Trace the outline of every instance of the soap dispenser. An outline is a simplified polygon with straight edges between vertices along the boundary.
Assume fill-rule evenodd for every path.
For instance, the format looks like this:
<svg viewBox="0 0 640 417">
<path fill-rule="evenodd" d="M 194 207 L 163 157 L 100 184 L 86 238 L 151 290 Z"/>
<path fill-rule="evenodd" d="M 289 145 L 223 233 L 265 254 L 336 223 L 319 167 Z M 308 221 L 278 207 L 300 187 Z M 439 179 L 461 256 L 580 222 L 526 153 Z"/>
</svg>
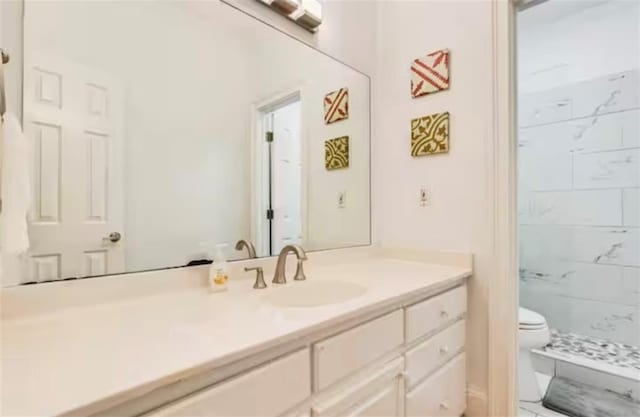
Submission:
<svg viewBox="0 0 640 417">
<path fill-rule="evenodd" d="M 228 244 L 226 243 L 221 243 L 216 245 L 214 259 L 209 270 L 209 285 L 212 292 L 218 292 L 227 290 L 227 283 L 229 276 L 228 272 L 229 268 L 227 260 Z"/>
</svg>

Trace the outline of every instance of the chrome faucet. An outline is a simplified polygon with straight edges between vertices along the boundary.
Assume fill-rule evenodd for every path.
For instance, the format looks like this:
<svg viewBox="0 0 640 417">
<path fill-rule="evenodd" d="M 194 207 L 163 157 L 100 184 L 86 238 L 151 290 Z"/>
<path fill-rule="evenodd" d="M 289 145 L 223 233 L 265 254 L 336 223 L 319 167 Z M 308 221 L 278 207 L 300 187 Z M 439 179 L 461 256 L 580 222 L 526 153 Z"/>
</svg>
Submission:
<svg viewBox="0 0 640 417">
<path fill-rule="evenodd" d="M 245 248 L 247 249 L 249 258 L 252 259 L 257 258 L 257 257 L 254 245 L 249 241 L 242 239 L 237 242 L 235 246 L 236 250 L 240 251 Z"/>
<path fill-rule="evenodd" d="M 306 279 L 303 269 L 303 261 L 307 260 L 306 254 L 303 248 L 298 245 L 288 245 L 283 247 L 278 257 L 274 277 L 271 283 L 280 284 L 286 284 L 285 270 L 286 258 L 290 252 L 295 252 L 297 259 L 297 267 L 294 279 L 300 281 Z"/>
</svg>

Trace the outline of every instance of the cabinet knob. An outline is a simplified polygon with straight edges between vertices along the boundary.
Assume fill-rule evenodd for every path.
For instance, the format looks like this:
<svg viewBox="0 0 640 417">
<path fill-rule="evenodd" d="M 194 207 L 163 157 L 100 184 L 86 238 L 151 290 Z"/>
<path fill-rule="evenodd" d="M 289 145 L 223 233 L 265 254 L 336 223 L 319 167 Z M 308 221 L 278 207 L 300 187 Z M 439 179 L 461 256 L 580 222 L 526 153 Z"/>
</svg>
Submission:
<svg viewBox="0 0 640 417">
<path fill-rule="evenodd" d="M 449 352 L 449 349 L 447 345 L 445 345 L 440 347 L 440 353 L 444 355 L 445 354 Z"/>
<path fill-rule="evenodd" d="M 449 406 L 448 402 L 445 401 L 440 403 L 440 409 L 445 410 L 449 410 Z"/>
<path fill-rule="evenodd" d="M 441 310 L 440 314 L 441 318 L 447 318 L 449 315 L 447 311 L 445 310 Z"/>
</svg>

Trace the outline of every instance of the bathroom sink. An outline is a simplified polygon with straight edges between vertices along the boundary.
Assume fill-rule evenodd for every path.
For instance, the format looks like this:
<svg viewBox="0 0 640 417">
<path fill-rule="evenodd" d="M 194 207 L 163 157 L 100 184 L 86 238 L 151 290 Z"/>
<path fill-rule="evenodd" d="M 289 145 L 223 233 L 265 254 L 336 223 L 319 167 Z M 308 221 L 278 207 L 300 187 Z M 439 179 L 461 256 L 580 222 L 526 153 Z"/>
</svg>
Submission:
<svg viewBox="0 0 640 417">
<path fill-rule="evenodd" d="M 332 280 L 322 281 L 308 281 L 290 283 L 278 288 L 274 288 L 269 293 L 264 296 L 264 300 L 273 305 L 283 307 L 315 307 L 344 302 L 360 296 L 366 292 L 367 288 L 361 285 L 349 282 Z"/>
</svg>

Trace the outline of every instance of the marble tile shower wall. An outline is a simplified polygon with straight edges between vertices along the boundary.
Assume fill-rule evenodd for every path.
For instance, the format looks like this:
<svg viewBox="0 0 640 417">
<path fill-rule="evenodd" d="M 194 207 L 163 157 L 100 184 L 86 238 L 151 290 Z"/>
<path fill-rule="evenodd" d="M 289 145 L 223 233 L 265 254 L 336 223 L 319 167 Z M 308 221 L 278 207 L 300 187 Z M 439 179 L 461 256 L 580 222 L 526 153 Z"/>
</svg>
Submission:
<svg viewBox="0 0 640 417">
<path fill-rule="evenodd" d="M 635 70 L 593 79 L 519 97 L 519 175 L 520 289 L 521 305 L 543 313 L 553 328 L 640 346 L 640 71 Z"/>
</svg>

